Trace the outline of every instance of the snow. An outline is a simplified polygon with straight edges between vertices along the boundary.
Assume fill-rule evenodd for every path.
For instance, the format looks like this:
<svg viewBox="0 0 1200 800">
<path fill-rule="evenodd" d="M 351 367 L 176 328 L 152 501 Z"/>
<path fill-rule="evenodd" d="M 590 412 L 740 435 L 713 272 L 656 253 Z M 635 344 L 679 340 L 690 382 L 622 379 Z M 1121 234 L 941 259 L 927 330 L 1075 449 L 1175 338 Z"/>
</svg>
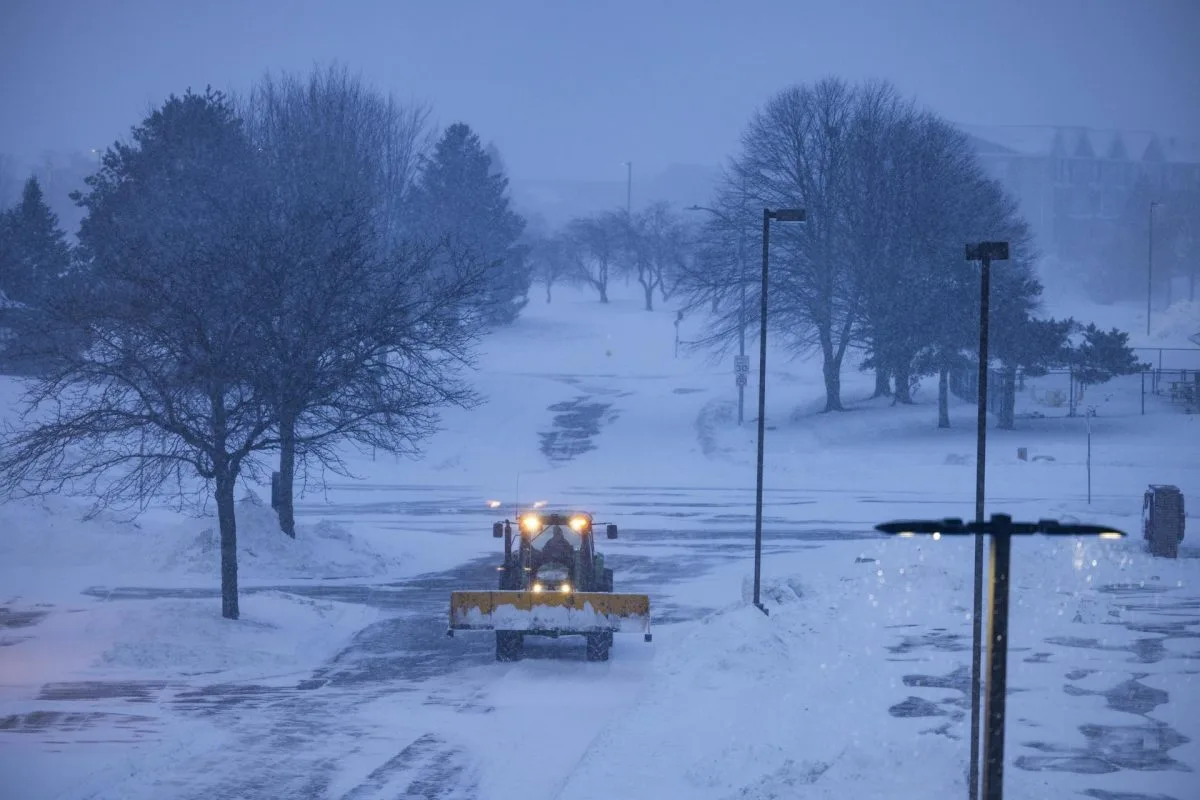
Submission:
<svg viewBox="0 0 1200 800">
<path fill-rule="evenodd" d="M 244 796 L 220 783 L 241 772 L 284 796 L 382 798 L 435 782 L 446 797 L 815 798 L 965 796 L 967 722 L 962 670 L 969 667 L 972 542 L 964 537 L 829 539 L 828 531 L 863 533 L 885 519 L 974 515 L 974 407 L 952 399 L 950 430 L 936 429 L 935 385 L 921 384 L 911 408 L 865 399 L 873 382 L 850 363 L 844 375 L 845 414 L 823 414 L 819 363 L 769 352 L 762 596 L 771 616 L 749 605 L 755 456 L 755 378 L 746 389 L 747 424 L 737 427 L 732 366 L 674 349 L 674 310 L 644 312 L 634 287 L 615 286 L 607 307 L 582 292 L 558 288 L 549 307 L 536 294 L 519 323 L 487 340 L 476 381 L 489 400 L 480 410 L 448 412 L 420 462 L 347 451 L 355 475 L 299 499 L 297 539 L 280 535 L 262 485 L 242 486 L 238 510 L 242 619 L 220 619 L 215 520 L 157 509 L 133 522 L 108 514 L 84 522 L 81 503 L 63 498 L 0 505 L 0 607 L 48 614 L 32 625 L 1 629 L 0 773 L 27 798 Z M 1071 797 L 1090 789 L 1186 799 L 1200 765 L 1195 604 L 1200 597 L 1195 524 L 1190 524 L 1179 560 L 1150 559 L 1140 535 L 1141 495 L 1148 483 L 1174 483 L 1194 506 L 1200 493 L 1200 422 L 1160 397 L 1148 396 L 1143 416 L 1139 380 L 1121 379 L 1087 391 L 1093 405 L 1090 504 L 1085 419 L 1065 417 L 1052 376 L 1027 382 L 1014 431 L 988 430 L 987 509 L 1026 518 L 1090 520 L 1129 531 L 1128 540 L 1028 537 L 1013 543 L 1006 784 L 1010 797 Z M 650 592 L 655 638 L 618 633 L 612 662 L 585 663 L 580 639 L 531 643 L 519 664 L 481 662 L 469 632 L 431 644 L 398 635 L 375 639 L 370 659 L 426 659 L 440 667 L 429 676 L 308 691 L 297 700 L 199 716 L 162 701 L 41 699 L 46 684 L 165 681 L 179 694 L 218 683 L 293 690 L 318 668 L 350 669 L 355 643 L 419 611 L 328 599 L 317 589 L 358 586 L 386 595 L 408 578 L 497 554 L 490 523 L 542 499 L 621 525 L 621 539 L 603 544 L 621 591 Z M 153 735 L 128 735 L 114 722 L 39 737 L 11 730 L 33 712 L 81 710 L 153 717 Z M 1137 332 L 1138 304 L 1089 308 L 1066 294 L 1047 305 L 1048 312 Z M 1196 310 L 1178 306 L 1141 345 L 1184 347 Z M 306 740 L 289 715 L 307 703 L 324 710 Z M 695 619 L 657 621 L 665 609 L 715 609 Z M 329 782 L 317 793 L 295 783 L 320 766 Z M 680 327 L 683 340 L 694 339 L 704 320 L 689 316 Z M 173 590 L 123 600 L 122 586 Z M 1157 738 L 1186 737 L 1159 762 Z M 783 541 L 783 534 L 812 534 L 813 541 Z"/>
</svg>

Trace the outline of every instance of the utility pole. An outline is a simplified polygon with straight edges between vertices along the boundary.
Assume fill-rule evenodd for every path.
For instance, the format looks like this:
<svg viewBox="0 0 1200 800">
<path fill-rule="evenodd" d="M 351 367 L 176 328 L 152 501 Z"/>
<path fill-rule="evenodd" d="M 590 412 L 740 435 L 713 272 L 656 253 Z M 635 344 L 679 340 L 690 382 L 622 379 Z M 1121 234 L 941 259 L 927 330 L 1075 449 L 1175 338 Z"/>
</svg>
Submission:
<svg viewBox="0 0 1200 800">
<path fill-rule="evenodd" d="M 991 537 L 988 669 L 987 725 L 984 744 L 986 769 L 982 789 L 984 800 L 1003 800 L 1003 779 L 1006 697 L 1011 540 L 1014 535 L 1044 534 L 1065 536 L 1096 535 L 1104 539 L 1117 539 L 1126 536 L 1124 532 L 1104 526 L 1084 524 L 1064 524 L 1052 519 L 1044 519 L 1033 523 L 1013 521 L 1010 515 L 993 514 L 990 520 L 964 524 L 961 519 L 891 521 L 875 526 L 877 530 L 907 538 L 919 534 L 930 534 L 936 539 L 944 535 L 974 535 L 977 542 L 983 534 Z"/>
<path fill-rule="evenodd" d="M 990 266 L 992 260 L 1009 260 L 1008 242 L 982 242 L 965 246 L 966 261 L 981 261 L 980 318 L 977 413 L 977 453 L 975 511 L 976 523 L 982 525 L 984 521 L 988 368 L 988 339 L 990 296 Z M 980 718 L 982 655 L 982 606 L 984 547 L 982 534 L 975 534 L 972 634 L 971 728 L 971 750 L 968 777 L 969 800 L 977 800 L 979 796 Z"/>
<path fill-rule="evenodd" d="M 632 194 L 632 162 L 630 161 L 623 162 L 627 168 L 627 195 L 626 206 L 627 216 L 631 218 L 632 208 L 631 200 Z"/>
<path fill-rule="evenodd" d="M 1148 288 L 1147 289 L 1147 312 L 1146 333 L 1149 338 L 1151 331 L 1152 274 L 1153 262 L 1153 245 L 1154 209 L 1161 204 L 1157 201 L 1150 201 L 1148 220 L 1149 227 L 1148 232 L 1148 252 L 1147 275 Z"/>
</svg>

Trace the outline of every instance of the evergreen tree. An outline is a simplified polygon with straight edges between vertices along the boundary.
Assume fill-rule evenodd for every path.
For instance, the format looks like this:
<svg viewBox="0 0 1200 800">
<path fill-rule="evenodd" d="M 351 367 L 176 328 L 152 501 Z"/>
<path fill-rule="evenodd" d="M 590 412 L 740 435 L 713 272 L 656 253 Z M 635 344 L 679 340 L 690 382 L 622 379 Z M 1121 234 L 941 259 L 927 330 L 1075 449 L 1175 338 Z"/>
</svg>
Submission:
<svg viewBox="0 0 1200 800">
<path fill-rule="evenodd" d="M 37 306 L 38 302 L 56 281 L 64 276 L 70 265 L 71 251 L 55 215 L 46 204 L 37 178 L 30 177 L 25 183 L 20 204 L 0 215 L 0 289 L 10 299 L 24 304 Z"/>
<path fill-rule="evenodd" d="M 1128 345 L 1129 334 L 1116 328 L 1104 332 L 1092 323 L 1082 330 L 1083 342 L 1072 353 L 1073 370 L 1075 378 L 1082 388 L 1104 383 L 1116 377 L 1150 369 L 1151 364 L 1138 362 L 1132 347 Z"/>
<path fill-rule="evenodd" d="M 480 302 L 485 320 L 492 325 L 513 323 L 527 302 L 533 276 L 526 248 L 520 241 L 525 225 L 523 218 L 511 209 L 507 178 L 498 170 L 477 136 L 466 124 L 456 123 L 448 128 L 423 166 L 419 185 L 414 195 L 414 215 L 420 234 L 436 239 L 447 237 L 456 249 L 486 266 L 488 277 Z"/>
</svg>

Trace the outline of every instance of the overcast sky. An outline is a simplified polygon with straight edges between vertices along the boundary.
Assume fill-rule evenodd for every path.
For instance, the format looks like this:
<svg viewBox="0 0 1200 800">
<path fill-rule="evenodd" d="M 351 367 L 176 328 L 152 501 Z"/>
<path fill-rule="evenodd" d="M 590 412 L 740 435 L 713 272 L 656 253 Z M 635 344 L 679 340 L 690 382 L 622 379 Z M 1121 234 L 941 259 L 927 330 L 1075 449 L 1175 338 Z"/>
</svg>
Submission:
<svg viewBox="0 0 1200 800">
<path fill-rule="evenodd" d="M 30 160 L 43 150 L 88 150 L 125 136 L 152 104 L 188 88 L 245 89 L 266 70 L 306 71 L 314 64 L 338 59 L 382 89 L 432 103 L 438 124 L 462 120 L 498 145 L 513 177 L 623 179 L 625 159 L 648 174 L 674 163 L 716 164 L 730 154 L 750 113 L 781 87 L 827 75 L 886 78 L 952 120 L 982 124 L 1067 124 L 1141 129 L 1200 136 L 1200 0 L 798 0 L 767 2 L 748 0 L 411 0 L 243 0 L 0 0 L 0 150 Z"/>
</svg>

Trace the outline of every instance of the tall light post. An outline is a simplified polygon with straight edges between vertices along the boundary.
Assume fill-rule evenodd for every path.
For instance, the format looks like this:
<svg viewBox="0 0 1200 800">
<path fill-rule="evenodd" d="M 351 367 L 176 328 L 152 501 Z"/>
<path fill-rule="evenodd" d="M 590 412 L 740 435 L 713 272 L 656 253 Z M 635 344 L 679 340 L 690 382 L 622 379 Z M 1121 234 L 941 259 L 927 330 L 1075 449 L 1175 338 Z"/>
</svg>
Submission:
<svg viewBox="0 0 1200 800">
<path fill-rule="evenodd" d="M 763 497 L 766 382 L 769 245 L 770 221 L 775 220 L 782 222 L 806 222 L 806 209 L 794 208 L 771 210 L 764 207 L 762 226 L 762 261 L 761 282 L 758 423 L 755 544 L 753 603 L 765 614 L 769 613 L 760 600 Z"/>
<path fill-rule="evenodd" d="M 966 524 L 959 519 L 899 521 L 877 525 L 876 530 L 908 537 L 920 533 L 939 538 L 943 535 L 975 535 L 977 543 L 982 535 L 991 535 L 990 560 L 989 623 L 987 721 L 984 744 L 986 763 L 982 790 L 984 800 L 1002 800 L 1008 636 L 1009 584 L 1012 536 L 1040 533 L 1052 535 L 1097 535 L 1103 538 L 1122 538 L 1125 532 L 1097 525 L 1062 524 L 1055 520 L 1040 520 L 1036 523 L 1014 522 L 1008 514 L 994 514 L 988 522 L 978 521 Z"/>
<path fill-rule="evenodd" d="M 990 266 L 992 260 L 1009 260 L 1009 242 L 982 242 L 965 246 L 966 261 L 981 261 L 980 319 L 977 412 L 977 449 L 975 511 L 976 524 L 984 524 L 984 515 L 987 412 L 988 356 L 988 339 L 990 296 Z M 983 548 L 982 535 L 977 535 L 974 544 L 973 614 L 972 625 L 971 730 L 971 749 L 968 777 L 969 799 L 977 800 L 979 781 L 980 692 L 982 652 L 982 620 Z"/>
<path fill-rule="evenodd" d="M 1151 201 L 1149 205 L 1148 224 L 1149 224 L 1148 235 L 1148 252 L 1147 275 L 1148 288 L 1147 289 L 1147 314 L 1146 333 L 1148 337 L 1151 332 L 1152 273 L 1153 261 L 1153 245 L 1154 209 L 1161 204 L 1157 201 Z"/>
<path fill-rule="evenodd" d="M 632 161 L 621 162 L 627 167 L 627 193 L 626 206 L 627 216 L 631 216 L 632 177 Z"/>
<path fill-rule="evenodd" d="M 744 392 L 747 381 L 748 365 L 745 348 L 746 318 L 746 284 L 744 244 L 745 240 L 744 226 L 717 210 L 709 207 L 694 205 L 687 208 L 688 210 L 709 212 L 727 224 L 736 226 L 738 230 L 737 254 L 740 291 L 738 357 L 735 363 L 735 378 L 738 391 L 738 403 L 737 422 L 740 427 L 744 420 Z"/>
</svg>

